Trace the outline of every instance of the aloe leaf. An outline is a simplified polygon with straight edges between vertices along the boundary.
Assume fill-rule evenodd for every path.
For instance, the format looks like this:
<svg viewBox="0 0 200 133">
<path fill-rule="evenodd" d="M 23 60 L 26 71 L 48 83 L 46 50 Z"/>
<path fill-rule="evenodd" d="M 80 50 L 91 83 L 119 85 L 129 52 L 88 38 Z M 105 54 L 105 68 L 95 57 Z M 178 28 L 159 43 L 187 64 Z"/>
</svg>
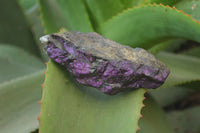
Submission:
<svg viewBox="0 0 200 133">
<path fill-rule="evenodd" d="M 32 31 L 33 35 L 34 38 L 37 44 L 40 49 L 40 51 L 44 60 L 45 58 L 47 61 L 47 57 L 45 53 L 44 55 L 43 48 L 41 47 L 41 43 L 39 39 L 39 38 L 44 35 L 44 28 L 42 26 L 40 15 L 41 15 L 39 9 L 39 5 L 38 0 L 20 0 L 19 3 L 22 8 L 25 15 L 31 31 Z"/>
<path fill-rule="evenodd" d="M 72 30 L 84 32 L 89 32 L 93 31 L 93 28 L 90 19 L 88 15 L 88 13 L 83 1 L 81 0 L 57 0 L 66 19 L 67 21 L 68 19 L 67 23 L 70 25 L 67 27 L 66 26 L 67 29 Z"/>
<path fill-rule="evenodd" d="M 23 50 L 16 47 L 5 44 L 0 44 L 0 63 L 1 61 L 0 68 L 0 83 L 6 82 L 13 79 L 29 74 L 37 71 L 44 68 L 44 66 L 43 62 L 39 61 L 39 59 L 30 54 L 29 54 Z"/>
<path fill-rule="evenodd" d="M 154 98 L 159 105 L 160 106 L 165 107 L 170 105 L 182 99 L 190 94 L 195 92 L 196 91 L 188 87 L 182 86 L 175 86 L 173 87 L 169 87 L 162 89 L 158 89 L 151 91 L 150 92 L 150 93 Z"/>
<path fill-rule="evenodd" d="M 178 3 L 175 5 L 177 9 L 182 10 L 186 13 L 191 15 L 191 17 L 192 17 L 198 21 L 200 21 L 200 12 L 199 14 L 200 10 L 200 6 L 199 8 L 200 2 L 200 0 L 182 0 L 182 1 Z"/>
<path fill-rule="evenodd" d="M 86 7 L 87 5 L 91 18 L 92 16 L 93 23 L 96 29 L 100 24 L 101 24 L 112 17 L 113 16 L 114 16 L 118 13 L 122 12 L 123 10 L 127 8 L 132 7 L 135 5 L 136 0 L 126 0 L 122 1 L 120 0 L 86 0 Z"/>
<path fill-rule="evenodd" d="M 200 13 L 200 7 L 198 5 L 200 4 L 200 0 L 183 0 L 181 1 L 175 5 L 176 8 L 180 10 L 182 10 L 186 13 L 191 15 L 191 17 L 198 21 L 200 20 L 200 16 L 199 11 Z M 182 40 L 178 39 L 174 39 L 170 42 L 168 43 L 170 44 L 166 44 L 164 41 L 165 44 L 162 43 L 158 45 L 162 46 L 160 47 L 158 47 L 154 46 L 158 49 L 157 50 L 157 51 L 160 50 L 158 51 L 162 50 L 164 47 L 163 46 L 169 46 L 171 47 L 167 47 L 167 49 L 165 50 L 169 51 L 173 51 L 179 48 L 180 46 L 185 40 L 181 39 Z M 160 48 L 159 50 L 158 48 L 159 48 Z"/>
<path fill-rule="evenodd" d="M 192 56 L 199 57 L 200 59 L 200 47 L 196 47 L 194 48 L 193 48 L 182 53 L 183 54 L 189 55 Z"/>
<path fill-rule="evenodd" d="M 200 20 L 200 16 L 199 11 L 200 13 L 200 7 L 198 5 L 200 4 L 200 0 L 182 0 L 176 4 L 175 7 L 180 10 L 182 10 L 186 13 L 191 15 L 191 17 L 198 21 Z M 152 51 L 155 53 L 163 49 L 167 46 L 171 46 L 167 48 L 167 51 L 172 51 L 180 47 L 181 42 L 182 42 L 186 41 L 182 39 L 183 40 L 177 39 L 172 39 L 174 40 L 170 40 L 167 45 L 167 42 L 164 42 L 160 44 L 158 44 L 149 50 Z"/>
<path fill-rule="evenodd" d="M 37 2 L 39 0 L 18 0 L 18 1 L 20 5 L 23 9 L 23 10 L 27 11 L 31 9 Z"/>
<path fill-rule="evenodd" d="M 123 93 L 113 96 L 106 95 L 100 92 L 94 88 L 83 86 L 77 83 L 73 79 L 69 74 L 64 71 L 56 64 L 51 61 L 48 64 L 44 86 L 44 88 L 41 106 L 40 125 L 40 133 L 56 133 L 54 132 L 64 133 L 68 132 L 75 133 L 109 133 L 113 132 L 122 133 L 131 133 L 136 132 L 137 128 L 138 121 L 143 103 L 143 97 L 145 90 L 143 89 L 139 89 L 134 91 Z"/>
<path fill-rule="evenodd" d="M 47 59 L 46 60 L 48 59 L 46 55 L 45 53 L 44 55 L 43 48 L 42 46 L 41 48 L 41 43 L 39 39 L 40 37 L 44 35 L 44 28 L 42 26 L 42 22 L 40 16 L 41 14 L 39 10 L 39 3 L 36 3 L 35 5 L 26 12 L 26 15 L 30 26 L 31 26 L 30 30 L 31 29 L 34 36 L 35 41 L 36 41 L 42 55 L 43 59 Z"/>
<path fill-rule="evenodd" d="M 194 133 L 199 133 L 200 131 L 200 116 L 199 114 L 200 110 L 200 106 L 196 106 L 196 107 L 189 108 L 182 111 L 173 111 L 169 113 L 168 114 L 168 118 L 171 123 L 171 125 L 174 129 L 176 132 L 177 133 L 187 133 L 185 132 Z"/>
<path fill-rule="evenodd" d="M 80 0 L 75 0 L 77 1 L 71 0 L 56 0 L 58 1 L 52 0 L 47 0 L 49 1 L 44 0 L 40 0 L 40 5 L 42 17 L 43 24 L 45 28 L 47 34 L 58 32 L 58 30 L 64 27 L 65 28 L 69 30 L 75 30 L 84 32 L 88 32 L 93 31 L 92 26 L 90 22 L 89 17 L 84 6 L 83 2 Z"/>
<path fill-rule="evenodd" d="M 137 133 L 174 133 L 168 120 L 167 119 L 167 118 L 161 107 L 149 96 L 148 95 L 144 101 L 145 106 L 142 110 L 141 115 L 142 113 L 142 117 L 139 121 L 139 125 L 140 129 Z"/>
<path fill-rule="evenodd" d="M 33 54 L 38 57 L 40 57 L 41 56 L 38 48 L 33 38 L 33 36 L 31 32 L 23 14 L 18 5 L 16 0 L 6 1 L 8 0 L 1 0 L 0 3 L 0 14 L 1 18 L 0 25 L 0 43 L 4 43 L 14 45 L 19 47 Z"/>
<path fill-rule="evenodd" d="M 18 48 L 12 46 L 0 44 L 0 49 L 0 88 L 0 110 L 1 108 L 0 115 L 0 132 L 5 133 L 9 133 L 13 132 L 18 133 L 25 133 L 29 132 L 38 127 L 37 115 L 39 115 L 39 110 L 40 110 L 38 102 L 41 96 L 41 88 L 40 83 L 41 85 L 43 81 L 43 77 L 44 65 L 40 60 Z"/>
<path fill-rule="evenodd" d="M 157 54 L 158 53 L 162 50 L 166 48 L 168 45 L 169 47 L 169 43 L 170 45 L 174 42 L 176 41 L 174 39 L 170 39 L 170 40 L 165 41 L 161 43 L 157 44 L 149 49 L 147 50 L 153 54 Z M 178 40 L 178 39 L 177 38 L 177 40 Z M 173 44 L 173 46 L 174 46 L 174 45 Z M 176 45 L 175 44 L 175 46 L 176 46 Z"/>
<path fill-rule="evenodd" d="M 193 81 L 199 81 L 200 79 L 200 68 L 199 70 L 200 64 L 200 59 L 191 56 L 181 55 L 174 54 L 170 53 L 162 52 L 157 55 L 157 58 L 164 62 L 168 66 L 170 70 L 170 74 L 165 83 L 161 88 L 164 87 L 171 87 L 177 85 L 179 85 Z"/>
<path fill-rule="evenodd" d="M 39 0 L 41 16 L 42 19 L 42 23 L 44 27 L 46 35 L 47 34 L 48 34 L 56 32 L 61 28 L 64 27 L 68 27 L 68 24 L 66 19 L 63 13 L 58 4 L 55 0 L 47 0 L 49 1 L 43 0 Z"/>
<path fill-rule="evenodd" d="M 166 40 L 174 38 L 183 38 L 192 40 L 200 42 L 200 24 L 189 16 L 177 10 L 172 8 L 159 5 L 148 5 L 140 7 L 130 9 L 114 17 L 100 27 L 99 30 L 104 36 L 110 39 L 118 42 L 125 45 L 129 45 L 132 47 L 140 47 L 148 49 L 155 45 L 157 43 Z"/>
<path fill-rule="evenodd" d="M 40 108 L 38 102 L 41 97 L 42 90 L 40 84 L 42 84 L 43 80 L 43 70 L 32 74 L 22 77 L 16 79 L 5 83 L 4 84 L 0 84 L 0 106 L 1 110 L 0 115 L 1 120 L 0 121 L 0 132 L 3 133 L 9 133 L 13 132 L 18 133 L 26 133 L 31 131 L 39 127 L 38 121 L 37 118 L 39 116 Z"/>
<path fill-rule="evenodd" d="M 163 5 L 167 5 L 172 6 L 181 1 L 183 0 L 146 0 L 150 3 L 155 3 L 159 4 L 162 3 Z"/>
</svg>

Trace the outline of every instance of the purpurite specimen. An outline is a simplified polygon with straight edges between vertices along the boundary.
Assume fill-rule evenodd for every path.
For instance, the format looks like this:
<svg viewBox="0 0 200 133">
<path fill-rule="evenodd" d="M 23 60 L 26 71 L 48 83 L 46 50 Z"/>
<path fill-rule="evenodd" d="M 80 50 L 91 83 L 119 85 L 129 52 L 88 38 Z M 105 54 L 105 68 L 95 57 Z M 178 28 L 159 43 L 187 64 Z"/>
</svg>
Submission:
<svg viewBox="0 0 200 133">
<path fill-rule="evenodd" d="M 63 34 L 57 33 L 52 34 L 41 37 L 41 41 L 45 46 L 45 50 L 50 58 L 54 61 L 60 64 L 73 74 L 77 81 L 82 84 L 94 87 L 98 89 L 102 92 L 106 94 L 112 95 L 130 88 L 136 89 L 139 88 L 156 88 L 162 85 L 166 79 L 169 74 L 169 71 L 165 64 L 156 59 L 152 54 L 141 48 L 136 48 L 134 49 L 128 46 L 125 46 L 105 38 L 94 32 L 90 33 L 84 33 L 74 31 L 70 32 L 67 32 Z"/>
</svg>

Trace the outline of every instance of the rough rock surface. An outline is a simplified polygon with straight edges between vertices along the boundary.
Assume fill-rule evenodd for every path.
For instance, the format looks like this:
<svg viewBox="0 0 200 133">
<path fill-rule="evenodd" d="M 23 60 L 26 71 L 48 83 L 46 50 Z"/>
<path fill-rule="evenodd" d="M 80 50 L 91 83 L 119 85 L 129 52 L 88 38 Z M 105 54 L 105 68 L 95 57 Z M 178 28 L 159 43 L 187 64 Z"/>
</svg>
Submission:
<svg viewBox="0 0 200 133">
<path fill-rule="evenodd" d="M 84 33 L 73 31 L 71 32 L 67 32 L 63 34 L 57 33 L 52 34 L 41 37 L 42 44 L 46 44 L 44 48 L 50 58 L 54 61 L 60 64 L 73 74 L 77 81 L 82 84 L 94 87 L 98 89 L 102 92 L 107 94 L 112 95 L 130 88 L 136 89 L 139 88 L 157 88 L 163 84 L 169 74 L 169 71 L 165 64 L 156 59 L 152 54 L 141 48 L 136 48 L 134 49 L 128 46 L 125 46 L 105 38 L 94 32 L 90 33 Z"/>
</svg>

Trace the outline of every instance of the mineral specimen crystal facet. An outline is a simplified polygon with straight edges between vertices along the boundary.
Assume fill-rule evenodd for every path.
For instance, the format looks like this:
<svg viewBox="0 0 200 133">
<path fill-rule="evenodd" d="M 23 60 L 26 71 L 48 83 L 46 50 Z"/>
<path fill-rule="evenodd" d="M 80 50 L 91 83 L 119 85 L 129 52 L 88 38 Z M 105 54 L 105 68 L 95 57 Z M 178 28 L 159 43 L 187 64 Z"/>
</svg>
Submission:
<svg viewBox="0 0 200 133">
<path fill-rule="evenodd" d="M 94 87 L 106 94 L 112 95 L 125 90 L 132 88 L 132 89 L 143 88 L 157 88 L 163 84 L 169 74 L 169 71 L 165 64 L 156 59 L 152 54 L 141 48 L 136 48 L 134 49 L 128 46 L 125 46 L 105 38 L 94 32 L 90 33 L 84 33 L 73 31 L 71 32 L 67 32 L 63 34 L 59 33 L 56 33 L 44 36 L 40 38 L 41 42 L 45 44 L 44 48 L 48 56 L 54 61 L 58 63 L 71 72 L 77 81 L 81 84 Z"/>
</svg>

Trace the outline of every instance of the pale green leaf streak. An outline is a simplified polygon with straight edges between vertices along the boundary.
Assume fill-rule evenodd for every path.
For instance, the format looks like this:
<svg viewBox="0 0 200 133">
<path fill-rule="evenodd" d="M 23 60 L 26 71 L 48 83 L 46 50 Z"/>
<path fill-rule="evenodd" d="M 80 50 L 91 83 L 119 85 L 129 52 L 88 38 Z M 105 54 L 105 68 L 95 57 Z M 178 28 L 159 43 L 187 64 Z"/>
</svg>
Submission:
<svg viewBox="0 0 200 133">
<path fill-rule="evenodd" d="M 33 72 L 37 72 L 39 70 L 44 68 L 44 63 L 42 62 L 37 58 L 30 54 L 29 54 L 23 50 L 16 47 L 4 44 L 0 44 L 0 69 L 0 83 L 9 81 L 10 80 L 14 79 L 21 76 L 26 75 Z"/>
</svg>

